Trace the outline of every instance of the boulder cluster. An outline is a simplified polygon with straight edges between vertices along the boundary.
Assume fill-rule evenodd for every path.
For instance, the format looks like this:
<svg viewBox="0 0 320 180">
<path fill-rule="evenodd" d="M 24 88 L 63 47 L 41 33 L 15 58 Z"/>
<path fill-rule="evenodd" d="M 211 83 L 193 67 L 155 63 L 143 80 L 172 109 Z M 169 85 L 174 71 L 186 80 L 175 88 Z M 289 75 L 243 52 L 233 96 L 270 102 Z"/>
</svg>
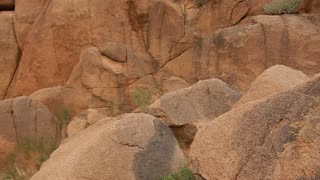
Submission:
<svg viewBox="0 0 320 180">
<path fill-rule="evenodd" d="M 294 14 L 271 15 L 264 11 L 264 6 L 273 0 L 67 0 L 0 0 L 0 178 L 43 180 L 119 179 L 156 180 L 185 168 L 190 169 L 194 178 L 199 180 L 230 179 L 320 179 L 320 73 L 320 2 L 316 0 L 304 0 Z"/>
</svg>

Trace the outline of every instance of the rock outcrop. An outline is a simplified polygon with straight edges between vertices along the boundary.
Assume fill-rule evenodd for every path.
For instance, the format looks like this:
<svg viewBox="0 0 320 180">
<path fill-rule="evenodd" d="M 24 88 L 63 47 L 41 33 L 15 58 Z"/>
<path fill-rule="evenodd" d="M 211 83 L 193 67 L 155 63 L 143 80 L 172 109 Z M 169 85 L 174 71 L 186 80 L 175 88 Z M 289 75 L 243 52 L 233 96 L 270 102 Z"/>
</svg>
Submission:
<svg viewBox="0 0 320 180">
<path fill-rule="evenodd" d="M 29 1 L 21 0 L 15 0 L 14 21 L 15 31 L 18 44 L 21 50 L 23 50 L 24 45 L 27 39 L 27 37 L 32 28 L 32 26 L 36 19 L 39 15 L 47 0 L 27 0 Z M 29 40 L 32 41 L 32 39 Z"/>
<path fill-rule="evenodd" d="M 60 137 L 60 125 L 55 118 L 47 108 L 47 107 L 40 103 L 34 102 L 28 97 L 19 97 L 17 98 L 0 101 L 0 144 L 1 142 L 0 151 L 0 167 L 5 163 L 4 158 L 9 153 L 13 151 L 17 143 L 22 143 L 28 139 L 41 138 L 46 142 L 51 144 L 55 144 L 59 141 Z"/>
<path fill-rule="evenodd" d="M 256 100 L 272 95 L 276 94 L 280 92 L 285 91 L 298 85 L 308 80 L 310 78 L 300 71 L 294 70 L 288 67 L 281 65 L 275 65 L 277 66 L 273 66 L 262 73 L 251 85 L 249 89 L 246 93 L 236 104 L 237 105 Z"/>
<path fill-rule="evenodd" d="M 13 22 L 13 13 L 11 12 L 0 12 L 0 67 L 0 100 L 2 100 L 5 96 L 7 92 L 9 84 L 10 84 L 12 80 L 18 64 L 19 51 L 15 35 L 15 32 Z"/>
<path fill-rule="evenodd" d="M 303 16 L 290 15 L 274 16 L 261 15 L 248 18 L 241 23 L 241 25 L 218 30 L 208 37 L 203 38 L 199 37 L 195 37 L 193 48 L 186 51 L 180 56 L 171 61 L 164 66 L 161 71 L 181 77 L 189 82 L 193 82 L 199 79 L 207 79 L 212 77 L 216 77 L 221 79 L 225 82 L 236 86 L 243 90 L 247 90 L 252 82 L 266 69 L 277 64 L 281 64 L 301 71 L 308 75 L 313 75 L 318 72 L 319 66 L 318 58 L 319 56 L 319 35 L 318 31 L 320 23 L 319 17 L 307 15 Z"/>
<path fill-rule="evenodd" d="M 128 103 L 127 93 L 136 86 L 128 87 L 135 81 L 142 81 L 147 88 L 162 87 L 156 89 L 163 93 L 165 79 L 172 77 L 177 77 L 188 84 L 192 84 L 202 79 L 219 78 L 225 82 L 236 86 L 243 90 L 247 90 L 252 81 L 267 68 L 277 64 L 282 64 L 300 70 L 309 75 L 315 74 L 319 68 L 317 61 L 319 45 L 319 17 L 310 15 L 258 16 L 250 17 L 243 21 L 254 1 L 234 1 L 228 0 L 207 2 L 199 6 L 194 1 L 188 0 L 182 1 L 156 0 L 148 1 L 144 0 L 134 1 L 121 0 L 116 2 L 110 0 L 106 1 L 98 0 L 87 2 L 67 3 L 61 0 L 55 1 L 44 1 L 38 2 L 34 0 L 29 2 L 30 9 L 35 8 L 33 12 L 24 10 L 22 2 L 17 2 L 17 13 L 15 17 L 17 37 L 20 45 L 23 49 L 21 63 L 7 93 L 7 97 L 13 97 L 21 95 L 28 95 L 39 89 L 60 85 L 68 83 L 66 92 L 71 99 L 66 101 L 77 109 L 77 113 L 89 108 L 101 108 L 105 102 L 110 100 L 109 96 L 118 97 L 114 99 Z M 84 59 L 83 54 L 88 55 L 89 47 L 95 47 L 97 52 L 89 54 L 91 59 L 104 59 L 104 64 L 109 66 L 109 75 L 113 85 L 116 80 L 117 88 L 113 89 L 97 86 L 82 87 L 70 92 L 70 77 L 74 78 L 74 73 L 84 62 L 78 59 Z M 84 97 L 82 102 L 71 96 L 80 94 Z M 126 94 L 122 98 L 115 94 Z M 225 28 L 237 24 L 240 26 Z M 33 22 L 32 28 L 28 25 Z"/>
<path fill-rule="evenodd" d="M 34 174 L 52 150 L 33 156 L 34 163 L 23 158 L 25 154 L 14 149 L 26 138 L 42 138 L 51 145 L 70 135 L 32 179 L 155 179 L 172 172 L 187 164 L 192 166 L 196 175 L 205 179 L 319 179 L 320 165 L 319 119 L 320 105 L 319 75 L 310 80 L 320 70 L 320 0 L 304 0 L 295 15 L 265 15 L 264 6 L 273 0 L 36 0 L 0 0 L 0 179 L 4 169 L 5 155 L 11 151 L 18 154 L 9 166 L 9 172 Z M 24 168 L 25 164 L 33 169 Z M 241 92 L 246 92 L 244 97 Z"/>
<path fill-rule="evenodd" d="M 79 133 L 79 134 L 68 139 L 53 153 L 48 161 L 44 163 L 39 172 L 32 177 L 31 180 L 62 179 L 146 179 L 157 179 L 162 176 L 174 171 L 186 164 L 186 160 L 176 141 L 175 137 L 169 128 L 159 120 L 152 116 L 144 114 L 128 114 L 109 120 L 103 120 Z"/>
<path fill-rule="evenodd" d="M 159 99 L 154 104 L 150 105 L 147 111 L 151 114 L 157 117 L 162 117 L 165 122 L 170 126 L 181 126 L 185 124 L 211 120 L 228 111 L 232 108 L 233 104 L 239 100 L 242 94 L 237 90 L 218 79 L 210 79 L 201 81 L 188 88 L 183 89 L 166 94 Z"/>
<path fill-rule="evenodd" d="M 125 62 L 116 61 L 99 53 L 98 48 L 88 48 L 82 53 L 80 61 L 74 69 L 67 83 L 63 92 L 64 102 L 77 113 L 89 108 L 101 108 L 106 107 L 108 102 L 114 104 L 115 108 L 120 108 L 122 111 L 127 112 L 132 111 L 134 106 L 130 97 L 131 92 L 140 87 L 146 88 L 151 90 L 156 88 L 156 83 L 152 75 L 150 75 L 153 71 L 152 62 L 142 57 L 138 57 L 138 55 L 133 53 L 130 49 L 126 49 L 127 54 Z M 78 98 L 80 96 L 83 98 Z"/>
<path fill-rule="evenodd" d="M 82 112 L 78 115 L 76 117 L 72 118 L 67 128 L 67 132 L 68 138 L 77 134 L 81 131 L 85 129 L 103 119 L 105 120 L 108 116 L 107 117 L 108 111 L 108 109 L 89 109 L 87 110 Z M 110 119 L 112 119 L 111 116 Z"/>
<path fill-rule="evenodd" d="M 194 169 L 199 174 L 206 179 L 315 179 L 319 179 L 319 173 L 320 147 L 319 127 L 320 121 L 319 117 L 320 107 L 320 76 L 317 76 L 310 81 L 293 89 L 280 93 L 276 95 L 241 105 L 209 123 L 203 128 L 199 130 L 191 146 L 190 155 Z"/>
</svg>

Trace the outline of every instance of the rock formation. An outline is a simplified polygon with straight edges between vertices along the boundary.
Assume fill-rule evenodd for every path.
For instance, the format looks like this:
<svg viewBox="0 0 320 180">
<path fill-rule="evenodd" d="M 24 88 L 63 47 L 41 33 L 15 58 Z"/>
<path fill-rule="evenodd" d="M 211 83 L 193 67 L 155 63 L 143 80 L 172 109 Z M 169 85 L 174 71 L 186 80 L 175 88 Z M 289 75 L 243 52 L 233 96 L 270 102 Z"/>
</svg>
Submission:
<svg viewBox="0 0 320 180">
<path fill-rule="evenodd" d="M 77 135 L 66 140 L 51 156 L 50 160 L 45 163 L 40 170 L 32 179 L 35 180 L 39 179 L 43 180 L 48 179 L 105 179 L 157 179 L 162 176 L 174 171 L 185 165 L 186 160 L 182 152 L 177 143 L 173 134 L 169 128 L 159 120 L 152 116 L 144 114 L 128 114 L 108 120 L 102 120 L 96 124 L 88 128 Z"/>
<path fill-rule="evenodd" d="M 286 91 L 270 97 L 244 104 L 215 119 L 197 133 L 190 149 L 190 155 L 194 170 L 206 179 L 297 179 L 301 178 L 314 179 L 320 178 L 317 173 L 319 170 L 319 160 L 320 156 L 319 151 L 320 140 L 319 133 L 317 133 L 320 121 L 319 117 L 320 103 L 320 76 L 317 76 L 310 81 L 291 90 Z"/>
<path fill-rule="evenodd" d="M 295 14 L 270 13 L 264 10 L 264 6 L 273 0 L 56 0 L 0 0 L 0 179 L 29 179 L 38 171 L 34 179 L 156 179 L 166 175 L 170 177 L 179 176 L 180 169 L 186 176 L 209 179 L 319 179 L 319 138 L 317 132 L 318 106 L 319 100 L 318 85 L 320 64 L 320 0 L 305 0 L 292 10 Z M 284 2 L 275 8 L 293 8 Z M 34 142 L 23 143 L 25 139 L 34 139 Z M 56 147 L 57 149 L 50 158 L 48 157 Z M 58 145 L 46 147 L 45 143 Z M 39 172 L 41 164 L 48 159 Z"/>
<path fill-rule="evenodd" d="M 200 81 L 188 88 L 183 89 L 170 93 L 166 94 L 159 99 L 154 104 L 150 105 L 147 111 L 151 114 L 157 117 L 162 117 L 165 122 L 170 126 L 180 126 L 191 123 L 207 121 L 211 120 L 228 111 L 232 108 L 233 104 L 240 99 L 241 93 L 232 87 L 217 79 L 206 80 Z"/>
<path fill-rule="evenodd" d="M 22 143 L 27 140 L 37 138 L 42 139 L 48 143 L 55 144 L 59 142 L 60 138 L 60 125 L 58 121 L 51 113 L 46 106 L 40 103 L 34 102 L 30 98 L 26 97 L 19 97 L 17 98 L 0 101 L 0 163 L 0 171 L 5 162 L 5 157 L 13 151 L 16 144 Z"/>
<path fill-rule="evenodd" d="M 256 100 L 272 95 L 276 94 L 280 92 L 285 91 L 298 85 L 308 80 L 310 78 L 300 71 L 294 70 L 285 66 L 281 65 L 275 65 L 277 66 L 273 66 L 262 73 L 251 85 L 248 91 L 247 92 L 236 104 L 237 105 Z"/>
<path fill-rule="evenodd" d="M 0 30 L 0 70 L 1 74 L 0 79 L 0 100 L 2 100 L 6 95 L 8 88 L 8 87 L 12 80 L 18 64 L 19 51 L 16 39 L 14 28 L 13 17 L 13 13 L 11 12 L 0 12 L 0 25 L 1 23 Z"/>
</svg>

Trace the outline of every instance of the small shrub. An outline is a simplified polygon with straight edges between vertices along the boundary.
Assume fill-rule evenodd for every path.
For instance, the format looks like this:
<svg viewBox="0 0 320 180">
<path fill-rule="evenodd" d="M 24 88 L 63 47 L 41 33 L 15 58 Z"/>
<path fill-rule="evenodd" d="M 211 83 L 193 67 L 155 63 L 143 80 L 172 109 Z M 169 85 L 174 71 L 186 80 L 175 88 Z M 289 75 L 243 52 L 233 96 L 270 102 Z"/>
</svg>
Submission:
<svg viewBox="0 0 320 180">
<path fill-rule="evenodd" d="M 12 165 L 12 163 L 13 165 L 16 159 L 16 153 L 14 152 L 10 152 L 12 153 L 7 154 L 5 158 L 5 162 L 4 163 L 7 167 Z"/>
<path fill-rule="evenodd" d="M 5 173 L 2 179 L 3 180 L 22 180 L 27 179 L 21 175 L 19 175 L 19 171 L 18 173 L 17 169 L 13 168 L 9 168 Z"/>
<path fill-rule="evenodd" d="M 298 12 L 299 8 L 303 1 L 304 0 L 273 0 L 272 2 L 266 5 L 265 5 L 264 9 L 267 14 L 277 15 L 286 14 L 293 14 Z"/>
<path fill-rule="evenodd" d="M 46 143 L 42 138 L 29 138 L 24 140 L 18 144 L 17 149 L 18 152 L 22 152 L 27 160 L 28 159 L 29 159 L 33 161 L 37 168 L 41 168 L 40 167 L 44 161 L 45 162 L 48 158 L 49 159 L 51 153 L 55 150 L 56 146 L 55 145 Z"/>
<path fill-rule="evenodd" d="M 197 7 L 201 7 L 202 6 L 208 2 L 208 0 L 195 0 L 195 5 L 196 3 Z"/>
<path fill-rule="evenodd" d="M 118 110 L 119 105 L 117 104 L 115 100 L 111 100 L 106 102 L 106 106 L 111 112 L 111 116 L 115 117 L 116 116 L 120 114 L 119 109 Z"/>
<path fill-rule="evenodd" d="M 192 171 L 188 168 L 186 167 L 181 168 L 178 172 L 177 172 L 164 177 L 160 178 L 160 180 L 195 180 L 195 178 Z"/>
<path fill-rule="evenodd" d="M 48 143 L 44 139 L 40 138 L 26 138 L 18 142 L 14 151 L 6 155 L 4 163 L 6 168 L 6 171 L 4 175 L 0 177 L 0 179 L 5 180 L 23 180 L 28 179 L 39 170 L 41 165 L 45 161 L 49 158 L 51 153 L 56 149 L 56 145 Z"/>
<path fill-rule="evenodd" d="M 134 104 L 135 105 L 143 110 L 144 110 L 148 107 L 147 106 L 151 104 L 151 103 L 153 92 L 152 90 L 140 88 L 137 88 L 131 92 L 130 97 Z"/>
<path fill-rule="evenodd" d="M 71 114 L 69 109 L 63 106 L 60 107 L 55 110 L 55 113 L 54 113 L 59 123 L 64 126 L 68 125 L 71 119 Z"/>
</svg>

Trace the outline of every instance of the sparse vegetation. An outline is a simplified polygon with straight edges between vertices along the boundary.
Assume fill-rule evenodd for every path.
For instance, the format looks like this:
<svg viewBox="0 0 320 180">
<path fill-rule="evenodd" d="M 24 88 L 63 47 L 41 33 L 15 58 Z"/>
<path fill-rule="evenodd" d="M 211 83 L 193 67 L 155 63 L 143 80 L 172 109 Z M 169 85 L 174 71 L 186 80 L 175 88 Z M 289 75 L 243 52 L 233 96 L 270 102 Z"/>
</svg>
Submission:
<svg viewBox="0 0 320 180">
<path fill-rule="evenodd" d="M 47 143 L 41 138 L 28 138 L 30 139 L 25 139 L 18 143 L 14 151 L 14 152 L 8 154 L 5 159 L 5 164 L 7 168 L 2 180 L 23 180 L 28 179 L 35 173 L 39 170 L 43 162 L 47 160 L 56 147 L 55 145 Z"/>
<path fill-rule="evenodd" d="M 181 168 L 178 172 L 177 172 L 164 177 L 161 177 L 160 180 L 195 180 L 195 178 L 192 171 L 188 168 L 186 167 Z"/>
<path fill-rule="evenodd" d="M 46 143 L 42 138 L 28 138 L 30 139 L 25 139 L 21 142 L 18 144 L 17 148 L 18 152 L 22 152 L 25 156 L 26 159 L 32 159 L 35 164 L 38 167 L 36 168 L 40 168 L 41 164 L 48 159 L 50 155 L 54 150 L 56 148 L 55 145 Z"/>
<path fill-rule="evenodd" d="M 61 106 L 55 110 L 55 113 L 54 113 L 58 121 L 61 125 L 66 126 L 68 125 L 71 119 L 71 114 L 69 109 L 63 106 Z"/>
<path fill-rule="evenodd" d="M 115 117 L 116 116 L 120 115 L 121 113 L 119 110 L 119 105 L 115 100 L 111 100 L 106 102 L 106 107 L 110 110 L 111 114 L 111 116 Z"/>
<path fill-rule="evenodd" d="M 19 174 L 17 169 L 13 168 L 11 168 L 7 170 L 3 178 L 1 179 L 4 180 L 23 180 L 27 178 L 25 177 L 24 176 Z"/>
<path fill-rule="evenodd" d="M 208 0 L 195 0 L 195 5 L 196 3 L 197 7 L 201 7 L 202 6 L 208 2 Z"/>
<path fill-rule="evenodd" d="M 130 97 L 132 101 L 134 104 L 135 105 L 141 109 L 144 110 L 146 109 L 148 105 L 150 105 L 152 99 L 153 91 L 149 89 L 140 88 L 136 88 L 131 92 Z"/>
<path fill-rule="evenodd" d="M 273 0 L 272 2 L 266 5 L 265 5 L 264 9 L 266 13 L 274 15 L 287 14 L 293 14 L 298 12 L 299 8 L 303 1 L 304 0 Z"/>
</svg>

